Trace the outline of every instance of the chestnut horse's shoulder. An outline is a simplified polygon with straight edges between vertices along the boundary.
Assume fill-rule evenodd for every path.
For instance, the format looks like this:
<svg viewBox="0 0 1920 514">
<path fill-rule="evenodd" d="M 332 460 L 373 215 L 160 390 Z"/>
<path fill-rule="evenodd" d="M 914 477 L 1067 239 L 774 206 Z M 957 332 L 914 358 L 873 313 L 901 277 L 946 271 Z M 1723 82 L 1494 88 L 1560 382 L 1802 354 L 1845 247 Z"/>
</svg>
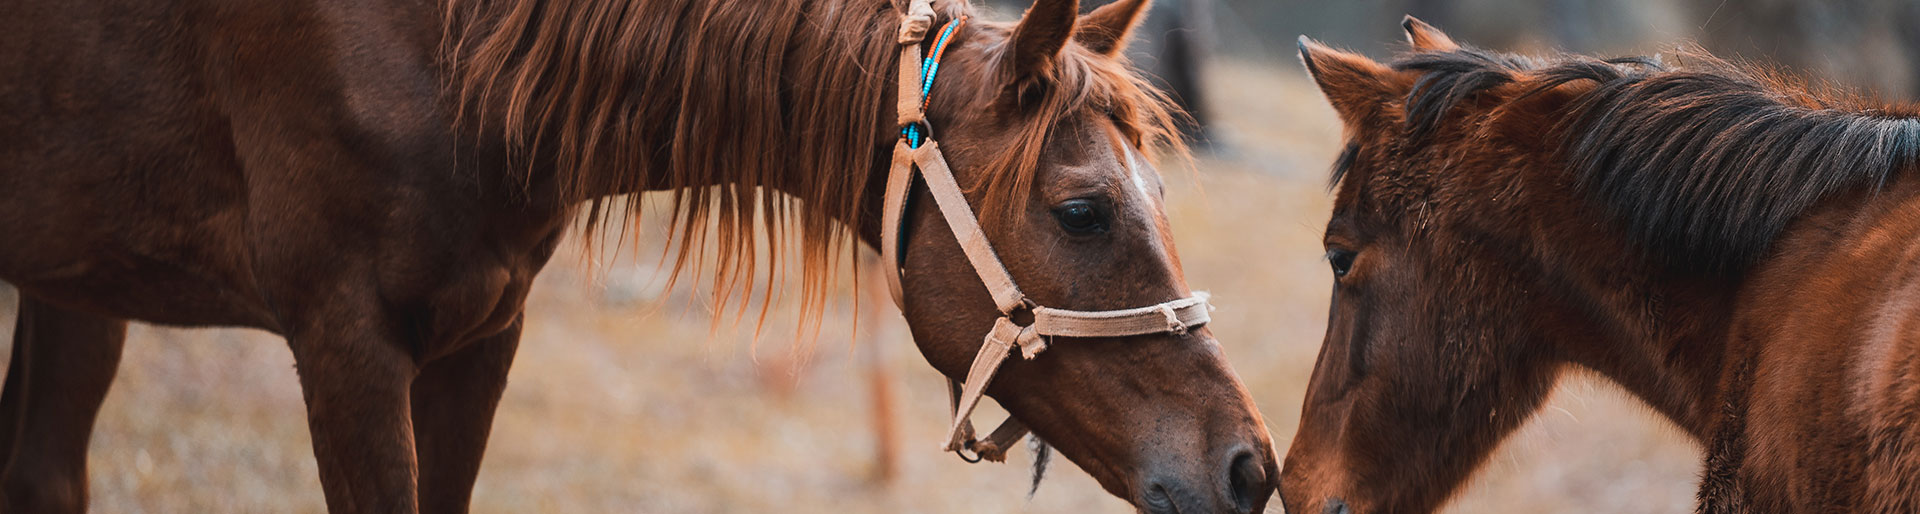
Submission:
<svg viewBox="0 0 1920 514">
<path fill-rule="evenodd" d="M 1912 512 L 1920 510 L 1920 196 L 1911 196 L 1881 216 L 1888 229 L 1875 235 L 1878 245 L 1886 247 L 1890 259 L 1872 266 L 1888 280 L 1868 326 L 1868 337 L 1861 341 L 1861 357 L 1855 367 L 1854 391 L 1868 454 L 1864 474 L 1863 512 Z"/>
<path fill-rule="evenodd" d="M 1835 477 L 1828 487 L 1809 489 L 1782 487 L 1745 487 L 1742 494 L 1757 505 L 1822 505 L 1889 497 L 1915 501 L 1914 472 L 1920 469 L 1920 186 L 1906 181 L 1881 190 L 1844 195 L 1814 209 L 1783 232 L 1772 253 L 1747 282 L 1731 342 L 1754 345 L 1750 383 L 1738 386 L 1745 413 L 1740 482 L 1747 484 L 1785 484 L 1811 476 Z M 1797 416 L 1761 415 L 1797 411 Z"/>
<path fill-rule="evenodd" d="M 1866 493 L 1862 510 L 1870 512 L 1912 512 L 1920 509 L 1920 322 L 1911 302 L 1903 313 L 1897 338 L 1869 343 L 1881 354 L 1861 365 L 1862 381 L 1856 386 L 1868 454 L 1864 473 Z M 1920 299 L 1920 290 L 1908 289 L 1908 299 Z"/>
</svg>

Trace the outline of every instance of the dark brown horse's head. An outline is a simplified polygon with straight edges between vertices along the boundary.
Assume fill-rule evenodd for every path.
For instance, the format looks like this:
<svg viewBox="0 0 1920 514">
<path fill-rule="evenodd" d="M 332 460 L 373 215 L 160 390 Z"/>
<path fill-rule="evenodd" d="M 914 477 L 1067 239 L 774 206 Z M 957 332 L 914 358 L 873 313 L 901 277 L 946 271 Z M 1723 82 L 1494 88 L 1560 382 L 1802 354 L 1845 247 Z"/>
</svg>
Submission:
<svg viewBox="0 0 1920 514">
<path fill-rule="evenodd" d="M 932 90 L 928 114 L 936 138 L 979 215 L 995 251 L 1026 296 L 1047 308 L 1094 311 L 1148 306 L 1193 295 L 1182 274 L 1162 203 L 1163 184 L 1144 152 L 1172 141 L 1173 129 L 1164 99 L 1132 73 L 1120 57 L 1122 44 L 1146 1 L 1121 1 L 1079 17 L 1074 0 L 1041 0 L 1015 25 L 970 20 L 953 37 Z M 1183 333 L 1110 338 L 1060 338 L 1034 359 L 1011 358 L 987 391 L 1037 435 L 1093 475 L 1109 491 L 1151 512 L 1245 512 L 1261 510 L 1272 494 L 1278 463 L 1263 420 L 1208 329 Z M 962 379 L 999 312 L 924 188 L 915 190 L 907 217 L 903 289 L 906 317 L 928 361 L 949 376 Z"/>
<path fill-rule="evenodd" d="M 1518 77 L 1532 66 L 1519 58 L 1461 50 L 1444 35 L 1409 17 L 1405 26 L 1416 53 L 1390 66 L 1301 39 L 1301 58 L 1345 125 L 1346 147 L 1335 167 L 1336 201 L 1323 241 L 1334 278 L 1329 326 L 1307 392 L 1300 425 L 1285 462 L 1281 493 L 1290 513 L 1427 512 L 1439 507 L 1486 458 L 1499 441 L 1529 416 L 1552 385 L 1560 361 L 1543 342 L 1592 337 L 1588 305 L 1567 294 L 1570 276 L 1540 253 L 1578 250 L 1590 255 L 1619 255 L 1625 240 L 1593 223 L 1572 223 L 1581 205 L 1549 171 L 1551 151 L 1546 135 L 1555 125 L 1548 106 L 1565 105 L 1563 90 L 1525 90 Z M 1587 241 L 1592 247 L 1543 248 L 1543 237 Z"/>
<path fill-rule="evenodd" d="M 719 294 L 752 287 L 763 226 L 772 244 L 799 246 L 803 311 L 818 315 L 827 275 L 850 230 L 878 248 L 889 152 L 900 137 L 894 98 L 904 0 L 451 2 L 447 32 L 459 36 L 447 61 L 458 67 L 466 123 L 503 130 L 512 149 L 554 170 L 550 177 L 530 170 L 526 183 L 588 205 L 590 226 L 625 197 L 626 212 L 640 212 L 638 191 L 673 190 L 680 264 L 699 261 L 699 248 L 717 247 L 709 273 Z M 1163 211 L 1161 178 L 1141 153 L 1178 144 L 1168 102 L 1125 65 L 1122 48 L 1146 1 L 1118 1 L 1081 17 L 1076 0 L 1041 0 L 1016 24 L 971 19 L 957 28 L 940 61 L 926 113 L 936 140 L 997 254 L 1027 298 L 1045 307 L 1088 312 L 1143 307 L 1189 297 Z M 1043 355 L 1007 362 L 987 391 L 1022 422 L 1122 498 L 1155 512 L 1246 512 L 1266 504 L 1278 475 L 1277 459 L 1263 421 L 1208 330 L 1116 338 L 1057 338 Z M 927 360 L 949 377 L 961 380 L 1000 314 L 924 186 L 916 186 L 903 221 L 903 311 Z M 963 0 L 934 1 L 934 32 L 971 14 Z"/>
</svg>

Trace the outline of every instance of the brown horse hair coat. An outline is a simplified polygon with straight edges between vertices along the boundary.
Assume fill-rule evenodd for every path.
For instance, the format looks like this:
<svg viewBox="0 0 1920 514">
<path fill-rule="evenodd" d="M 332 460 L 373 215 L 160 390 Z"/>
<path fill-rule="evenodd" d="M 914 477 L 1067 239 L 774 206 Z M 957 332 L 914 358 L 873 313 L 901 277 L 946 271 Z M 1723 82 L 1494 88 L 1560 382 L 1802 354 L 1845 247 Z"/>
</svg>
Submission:
<svg viewBox="0 0 1920 514">
<path fill-rule="evenodd" d="M 1585 192 L 1620 216 L 1643 246 L 1686 270 L 1740 272 L 1766 251 L 1775 236 L 1803 210 L 1830 195 L 1868 184 L 1878 187 L 1920 158 L 1920 120 L 1834 90 L 1816 91 L 1769 71 L 1734 64 L 1699 53 L 1685 54 L 1689 68 L 1668 70 L 1652 58 L 1634 57 L 1604 60 L 1572 55 L 1549 63 L 1462 47 L 1453 51 L 1414 53 L 1390 65 L 1395 69 L 1422 73 L 1407 98 L 1406 131 L 1413 141 L 1432 133 L 1454 107 L 1500 86 L 1524 89 L 1514 103 L 1571 84 L 1579 93 L 1552 136 L 1561 141 L 1560 152 Z"/>
<path fill-rule="evenodd" d="M 1699 512 L 1913 512 L 1920 507 L 1920 298 L 1920 138 L 1920 110 L 1884 105 L 1688 51 L 1671 64 L 1648 58 L 1521 57 L 1461 46 L 1411 17 L 1404 24 L 1414 51 L 1386 64 L 1301 39 L 1301 58 L 1345 127 L 1345 144 L 1331 174 L 1337 194 L 1323 240 L 1334 278 L 1328 327 L 1282 474 L 1281 494 L 1289 512 L 1363 513 L 1437 511 L 1486 461 L 1498 444 L 1537 412 L 1561 377 L 1584 367 L 1619 385 L 1703 446 L 1705 467 L 1696 499 Z"/>
<path fill-rule="evenodd" d="M 710 241 L 716 247 L 710 272 L 717 306 L 742 288 L 739 307 L 745 308 L 760 256 L 755 225 L 767 232 L 770 255 L 795 242 L 787 230 L 799 231 L 803 319 L 818 317 L 828 282 L 851 228 L 878 221 L 877 213 L 828 210 L 864 205 L 885 168 L 873 166 L 896 133 L 887 92 L 892 88 L 899 12 L 885 0 L 859 0 L 838 2 L 690 0 L 607 2 L 591 0 L 446 0 L 447 60 L 455 67 L 462 129 L 503 135 L 520 161 L 552 163 L 562 196 L 587 201 L 589 235 L 615 211 L 639 222 L 641 194 L 611 201 L 602 192 L 673 189 L 671 234 L 678 239 L 673 278 L 690 265 L 697 276 L 703 268 L 699 252 Z M 1008 44 L 995 55 L 1007 91 L 964 83 L 966 76 L 942 75 L 932 90 L 937 103 L 976 109 L 1005 105 L 1022 114 L 1009 129 L 1021 135 L 1019 145 L 1001 155 L 973 188 L 987 188 L 980 210 L 990 223 L 1020 208 L 1040 164 L 1042 145 L 1066 116 L 1092 106 L 1106 110 L 1133 145 L 1185 155 L 1169 100 L 1128 69 L 1125 62 L 1079 46 L 1071 47 L 1038 79 L 1017 81 Z M 937 25 L 971 14 L 964 1 L 936 2 Z M 679 103 L 645 102 L 639 92 L 678 92 Z M 971 23 L 954 36 L 957 42 L 977 30 L 1011 30 L 1001 24 Z M 778 276 L 768 273 L 762 290 L 771 297 Z M 671 141 L 660 154 L 644 152 L 656 141 Z M 934 111 L 935 122 L 963 114 Z"/>
<path fill-rule="evenodd" d="M 822 323 L 826 276 L 853 245 L 878 246 L 898 87 L 900 10 L 888 0 L 462 0 L 0 2 L 0 267 L 0 279 L 22 293 L 5 386 L 0 393 L 0 511 L 82 512 L 87 502 L 86 448 L 131 320 L 168 325 L 252 327 L 283 336 L 294 360 L 321 485 L 332 512 L 465 512 L 524 327 L 526 298 L 559 245 L 584 223 L 600 233 L 630 230 L 612 221 L 641 211 L 639 193 L 676 191 L 668 252 L 744 308 L 767 269 L 768 304 L 779 301 L 776 278 L 799 267 L 803 331 Z M 1103 312 L 1191 297 L 1167 224 L 1161 175 L 1135 151 L 1172 133 L 1163 97 L 1141 86 L 1117 55 L 1147 0 L 1121 0 L 1081 16 L 1077 0 L 1038 0 L 1017 23 L 972 20 L 952 38 L 928 109 L 940 150 L 971 207 L 987 207 L 984 230 L 1002 264 L 1035 304 Z M 1251 512 L 1265 507 L 1279 472 L 1263 417 L 1207 326 L 1179 333 L 1065 338 L 1039 358 L 1007 362 L 985 394 L 1115 495 L 1150 512 Z M 928 189 L 912 187 L 899 238 L 900 312 L 922 357 L 945 377 L 965 378 L 988 330 L 1004 317 Z M 942 22 L 969 14 L 964 1 L 939 3 Z M 800 266 L 755 260 L 796 253 Z"/>
</svg>

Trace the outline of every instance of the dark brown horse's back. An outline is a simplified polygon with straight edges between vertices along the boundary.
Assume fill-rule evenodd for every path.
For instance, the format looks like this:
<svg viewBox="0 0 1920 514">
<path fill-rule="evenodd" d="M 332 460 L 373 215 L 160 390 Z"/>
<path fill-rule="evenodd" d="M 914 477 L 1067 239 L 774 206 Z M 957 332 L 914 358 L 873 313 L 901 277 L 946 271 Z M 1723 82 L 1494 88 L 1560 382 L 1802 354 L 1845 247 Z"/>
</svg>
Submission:
<svg viewBox="0 0 1920 514">
<path fill-rule="evenodd" d="M 0 277 L 59 300 L 130 315 L 182 322 L 211 317 L 228 322 L 240 320 L 213 314 L 245 305 L 237 251 L 246 218 L 246 181 L 239 172 L 225 119 L 204 89 L 204 77 L 179 64 L 205 54 L 190 41 L 159 28 L 183 15 L 183 6 L 132 2 L 121 5 L 28 0 L 9 4 L 0 15 L 0 247 Z M 176 306 L 135 305 L 114 298 L 152 297 L 159 292 L 184 299 Z"/>
<path fill-rule="evenodd" d="M 177 324 L 234 324 L 278 329 L 276 299 L 374 262 L 394 271 L 437 268 L 409 251 L 383 252 L 382 245 L 426 245 L 420 238 L 467 238 L 453 218 L 477 216 L 474 198 L 496 192 L 451 169 L 453 144 L 433 65 L 439 15 L 433 5 L 392 2 L 72 2 L 25 0 L 0 7 L 0 190 L 0 278 L 54 301 L 122 317 Z M 458 247 L 459 241 L 441 240 L 435 247 Z M 430 207 L 409 200 L 434 197 Z M 399 27 L 392 20 L 420 19 Z"/>
</svg>

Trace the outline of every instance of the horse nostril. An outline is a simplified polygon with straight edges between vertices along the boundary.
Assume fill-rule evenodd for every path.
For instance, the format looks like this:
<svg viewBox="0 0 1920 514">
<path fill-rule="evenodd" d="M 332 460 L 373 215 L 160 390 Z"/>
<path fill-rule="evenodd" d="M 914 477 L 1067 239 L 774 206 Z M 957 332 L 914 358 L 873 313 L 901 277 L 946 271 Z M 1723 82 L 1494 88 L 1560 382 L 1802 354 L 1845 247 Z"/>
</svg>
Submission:
<svg viewBox="0 0 1920 514">
<path fill-rule="evenodd" d="M 1166 488 L 1162 485 L 1155 483 L 1149 487 L 1143 498 L 1144 510 L 1151 514 L 1174 514 L 1180 512 Z"/>
<path fill-rule="evenodd" d="M 1265 472 L 1254 453 L 1243 450 L 1237 454 L 1231 462 L 1228 471 L 1228 480 L 1231 497 L 1238 512 L 1251 512 L 1256 501 L 1272 493 L 1273 487 L 1268 483 Z"/>
<path fill-rule="evenodd" d="M 1350 514 L 1350 510 L 1347 504 L 1342 500 L 1338 498 L 1329 498 L 1322 510 L 1322 514 Z"/>
</svg>

